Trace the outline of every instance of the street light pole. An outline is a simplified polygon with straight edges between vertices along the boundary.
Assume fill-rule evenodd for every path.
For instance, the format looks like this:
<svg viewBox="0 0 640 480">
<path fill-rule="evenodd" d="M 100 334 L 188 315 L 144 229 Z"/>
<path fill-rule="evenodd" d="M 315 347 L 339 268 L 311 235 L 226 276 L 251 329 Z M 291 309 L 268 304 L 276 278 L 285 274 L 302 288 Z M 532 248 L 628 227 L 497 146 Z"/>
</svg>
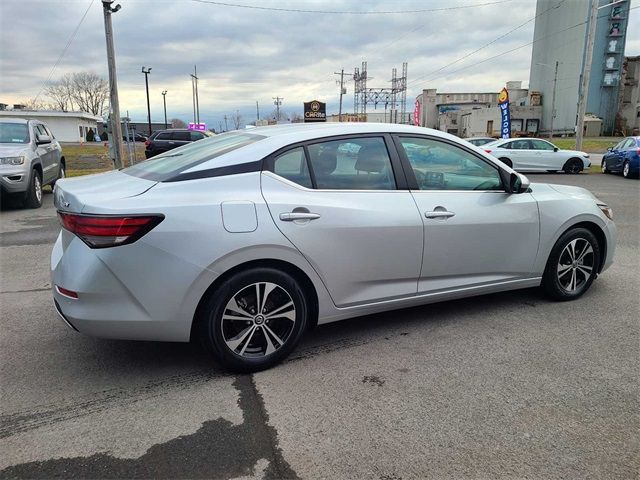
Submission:
<svg viewBox="0 0 640 480">
<path fill-rule="evenodd" d="M 164 110 L 164 117 L 165 129 L 169 128 L 168 127 L 167 119 L 166 106 L 166 98 L 167 90 L 163 90 L 165 91 L 162 91 L 163 100 Z"/>
<path fill-rule="evenodd" d="M 152 133 L 151 121 L 150 110 L 150 100 L 149 96 L 148 75 L 150 73 L 152 69 L 151 67 L 148 68 L 144 66 L 142 68 L 142 72 L 145 76 L 146 93 L 147 101 L 148 119 L 148 123 L 149 137 Z"/>
<path fill-rule="evenodd" d="M 123 167 L 121 155 L 122 131 L 120 118 L 115 57 L 111 16 L 111 14 L 116 12 L 121 8 L 119 4 L 112 8 L 111 7 L 113 0 L 102 0 L 104 19 L 107 52 L 110 93 L 110 113 L 109 117 L 112 126 L 109 140 L 112 146 L 112 160 L 116 169 L 119 169 Z"/>
</svg>

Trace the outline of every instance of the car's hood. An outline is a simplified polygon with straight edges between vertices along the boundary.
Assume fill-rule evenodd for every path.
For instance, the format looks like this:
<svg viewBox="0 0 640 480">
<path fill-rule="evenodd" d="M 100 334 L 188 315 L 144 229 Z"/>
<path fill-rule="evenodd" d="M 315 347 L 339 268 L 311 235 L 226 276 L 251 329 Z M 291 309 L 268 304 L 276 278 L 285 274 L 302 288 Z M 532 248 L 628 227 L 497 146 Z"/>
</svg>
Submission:
<svg viewBox="0 0 640 480">
<path fill-rule="evenodd" d="M 140 195 L 158 183 L 157 182 L 143 179 L 126 174 L 116 170 L 106 173 L 70 178 L 65 178 L 57 181 L 54 192 L 54 203 L 57 209 L 72 212 L 88 212 L 93 209 L 107 208 L 111 200 L 131 197 Z"/>
<path fill-rule="evenodd" d="M 30 144 L 14 144 L 0 143 L 0 156 L 3 157 L 15 156 L 26 155 L 30 150 Z"/>
<path fill-rule="evenodd" d="M 580 187 L 565 185 L 541 183 L 532 183 L 530 186 L 532 192 L 534 193 L 550 189 L 572 198 L 583 200 L 592 200 L 597 203 L 604 204 L 594 195 L 588 190 Z"/>
</svg>

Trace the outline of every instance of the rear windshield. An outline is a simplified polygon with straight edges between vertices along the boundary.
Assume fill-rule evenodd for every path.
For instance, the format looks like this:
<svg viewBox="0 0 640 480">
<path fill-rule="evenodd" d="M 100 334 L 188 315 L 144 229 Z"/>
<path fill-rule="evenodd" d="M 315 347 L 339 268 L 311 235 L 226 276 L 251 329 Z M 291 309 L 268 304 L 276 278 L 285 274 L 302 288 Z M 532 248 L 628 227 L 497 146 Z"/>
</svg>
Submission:
<svg viewBox="0 0 640 480">
<path fill-rule="evenodd" d="M 239 132 L 231 132 L 210 137 L 169 151 L 133 166 L 123 169 L 121 172 L 134 176 L 155 181 L 166 181 L 179 174 L 199 164 L 258 141 L 265 138 L 264 136 Z"/>
<path fill-rule="evenodd" d="M 12 143 L 25 144 L 30 142 L 30 139 L 27 124 L 21 123 L 8 123 L 2 122 L 0 125 L 0 143 Z"/>
</svg>

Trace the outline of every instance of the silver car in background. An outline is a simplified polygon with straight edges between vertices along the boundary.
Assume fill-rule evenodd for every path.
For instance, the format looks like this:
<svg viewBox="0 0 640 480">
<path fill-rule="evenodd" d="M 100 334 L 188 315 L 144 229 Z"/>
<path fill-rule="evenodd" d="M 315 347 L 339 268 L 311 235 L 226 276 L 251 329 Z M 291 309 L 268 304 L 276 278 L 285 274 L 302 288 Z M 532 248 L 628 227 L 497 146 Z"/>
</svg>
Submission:
<svg viewBox="0 0 640 480">
<path fill-rule="evenodd" d="M 37 120 L 30 120 L 8 117 L 0 119 L 0 185 L 3 196 L 11 195 L 20 199 L 27 208 L 39 208 L 42 204 L 42 187 L 46 185 L 54 185 L 57 180 L 65 176 L 65 162 L 60 145 L 51 132 L 46 124 Z"/>
<path fill-rule="evenodd" d="M 180 341 L 199 340 L 227 367 L 245 372 L 266 368 L 286 358 L 309 327 L 361 315 L 480 294 L 541 286 L 553 300 L 572 300 L 581 296 L 600 273 L 612 264 L 617 235 L 610 208 L 583 188 L 533 183 L 473 145 L 440 131 L 402 125 L 337 123 L 320 125 L 283 125 L 226 133 L 185 146 L 123 170 L 88 177 L 61 180 L 55 187 L 54 199 L 63 228 L 52 250 L 51 261 L 53 296 L 58 313 L 70 327 L 88 335 L 121 339 Z"/>
</svg>

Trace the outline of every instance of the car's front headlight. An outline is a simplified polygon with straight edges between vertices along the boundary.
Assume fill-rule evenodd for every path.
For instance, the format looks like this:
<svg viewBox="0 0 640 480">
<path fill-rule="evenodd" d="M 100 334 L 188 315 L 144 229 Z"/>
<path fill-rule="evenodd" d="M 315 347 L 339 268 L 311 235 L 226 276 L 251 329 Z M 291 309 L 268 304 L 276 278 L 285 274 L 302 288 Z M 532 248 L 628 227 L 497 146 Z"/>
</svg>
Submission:
<svg viewBox="0 0 640 480">
<path fill-rule="evenodd" d="M 611 220 L 613 220 L 613 212 L 611 208 L 605 204 L 598 204 L 598 206 L 605 216 Z"/>
<path fill-rule="evenodd" d="M 25 156 L 16 156 L 12 157 L 0 157 L 0 164 L 5 165 L 20 165 L 24 164 L 25 160 Z"/>
<path fill-rule="evenodd" d="M 585 153 L 582 154 L 584 158 L 588 158 L 586 159 L 590 158 L 589 154 Z"/>
</svg>

